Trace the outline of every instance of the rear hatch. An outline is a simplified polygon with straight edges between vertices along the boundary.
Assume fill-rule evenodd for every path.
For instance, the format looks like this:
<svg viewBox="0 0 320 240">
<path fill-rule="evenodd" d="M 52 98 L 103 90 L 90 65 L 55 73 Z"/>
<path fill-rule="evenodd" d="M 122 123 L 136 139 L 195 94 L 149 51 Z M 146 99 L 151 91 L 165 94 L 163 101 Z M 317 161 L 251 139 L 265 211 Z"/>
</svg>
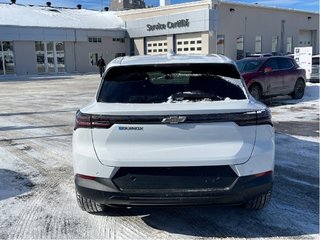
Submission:
<svg viewBox="0 0 320 240">
<path fill-rule="evenodd" d="M 93 112 L 100 112 L 92 120 L 96 128 L 92 128 L 92 137 L 95 150 L 98 158 L 102 164 L 110 166 L 193 166 L 242 164 L 250 158 L 255 143 L 256 123 L 256 106 L 239 102 L 233 102 L 221 105 L 216 103 L 216 108 L 205 108 L 205 104 L 193 104 L 193 111 L 185 103 L 181 109 L 159 104 L 150 111 L 150 106 L 119 105 L 113 108 L 110 104 L 99 104 L 92 108 Z M 108 112 L 102 113 L 101 109 L 109 109 Z M 105 128 L 107 122 L 108 128 Z"/>
<path fill-rule="evenodd" d="M 245 162 L 249 159 L 253 149 L 255 141 L 257 114 L 257 104 L 248 100 L 245 88 L 238 72 L 233 64 L 174 64 L 166 65 L 122 66 L 109 69 L 101 85 L 97 95 L 97 102 L 81 111 L 86 114 L 90 114 L 93 144 L 98 158 L 104 165 L 119 167 L 148 166 L 195 166 L 240 164 Z"/>
</svg>

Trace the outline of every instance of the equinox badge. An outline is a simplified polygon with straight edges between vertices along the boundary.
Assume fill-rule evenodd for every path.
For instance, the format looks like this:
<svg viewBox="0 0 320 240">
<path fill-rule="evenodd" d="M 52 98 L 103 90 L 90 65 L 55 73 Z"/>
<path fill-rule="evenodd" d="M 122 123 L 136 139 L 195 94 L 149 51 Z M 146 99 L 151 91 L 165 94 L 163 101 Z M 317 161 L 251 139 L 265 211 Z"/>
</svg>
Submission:
<svg viewBox="0 0 320 240">
<path fill-rule="evenodd" d="M 164 119 L 160 122 L 164 123 L 171 124 L 176 124 L 184 122 L 186 120 L 186 116 L 169 116 L 171 117 L 163 118 Z"/>
</svg>

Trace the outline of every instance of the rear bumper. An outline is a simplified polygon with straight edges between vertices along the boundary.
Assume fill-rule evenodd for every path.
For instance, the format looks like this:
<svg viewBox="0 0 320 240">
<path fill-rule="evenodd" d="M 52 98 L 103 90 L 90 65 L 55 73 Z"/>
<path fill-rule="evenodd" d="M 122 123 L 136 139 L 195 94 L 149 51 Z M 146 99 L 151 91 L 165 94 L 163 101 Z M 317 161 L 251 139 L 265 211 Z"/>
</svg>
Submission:
<svg viewBox="0 0 320 240">
<path fill-rule="evenodd" d="M 187 205 L 240 205 L 255 197 L 271 190 L 274 176 L 272 172 L 268 172 L 261 176 L 254 175 L 235 178 L 231 185 L 223 188 L 205 188 L 197 187 L 187 188 L 185 185 L 184 188 L 179 188 L 153 189 L 149 188 L 123 189 L 121 190 L 115 185 L 113 180 L 104 178 L 86 179 L 77 174 L 75 177 L 75 183 L 77 191 L 83 196 L 99 203 L 111 206 L 164 206 Z"/>
</svg>

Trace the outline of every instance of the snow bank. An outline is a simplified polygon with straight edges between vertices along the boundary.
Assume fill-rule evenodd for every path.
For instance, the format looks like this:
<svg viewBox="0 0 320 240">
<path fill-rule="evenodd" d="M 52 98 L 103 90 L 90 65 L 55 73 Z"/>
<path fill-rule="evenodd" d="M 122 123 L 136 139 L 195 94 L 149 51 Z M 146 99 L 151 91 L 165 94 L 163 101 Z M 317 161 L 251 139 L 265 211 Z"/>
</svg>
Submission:
<svg viewBox="0 0 320 240">
<path fill-rule="evenodd" d="M 297 100 L 292 99 L 290 96 L 285 96 L 279 97 L 272 99 L 271 104 L 272 117 L 273 121 L 300 121 L 298 122 L 305 121 L 313 121 L 318 122 L 320 118 L 319 113 L 319 101 L 320 83 L 315 84 L 307 83 L 304 98 Z M 309 112 L 306 115 L 306 109 Z"/>
</svg>

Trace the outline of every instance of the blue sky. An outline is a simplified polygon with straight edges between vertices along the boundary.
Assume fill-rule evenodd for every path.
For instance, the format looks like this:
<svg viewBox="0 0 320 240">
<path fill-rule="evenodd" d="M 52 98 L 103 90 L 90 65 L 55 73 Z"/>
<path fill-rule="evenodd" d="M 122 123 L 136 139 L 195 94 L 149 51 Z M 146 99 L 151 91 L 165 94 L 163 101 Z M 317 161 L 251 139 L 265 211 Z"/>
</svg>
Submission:
<svg viewBox="0 0 320 240">
<path fill-rule="evenodd" d="M 319 0 L 226 0 L 232 2 L 253 3 L 257 3 L 263 5 L 270 6 L 274 6 L 284 8 L 289 8 L 308 11 L 319 12 Z M 51 1 L 53 6 L 76 7 L 77 4 L 82 4 L 83 8 L 100 10 L 102 5 L 104 7 L 109 5 L 109 0 L 15 0 L 19 3 L 24 4 L 45 5 L 46 1 Z M 159 0 L 145 0 L 145 3 L 148 5 L 159 6 Z M 178 3 L 189 2 L 193 0 L 171 0 L 171 4 Z M 0 2 L 10 2 L 10 0 L 0 0 Z"/>
</svg>

